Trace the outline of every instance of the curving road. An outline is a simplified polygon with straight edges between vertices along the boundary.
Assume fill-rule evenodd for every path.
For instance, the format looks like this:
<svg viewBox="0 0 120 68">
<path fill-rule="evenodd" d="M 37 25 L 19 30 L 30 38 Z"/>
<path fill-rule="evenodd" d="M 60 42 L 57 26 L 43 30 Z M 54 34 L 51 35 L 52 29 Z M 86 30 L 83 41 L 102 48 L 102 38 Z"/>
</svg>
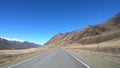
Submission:
<svg viewBox="0 0 120 68">
<path fill-rule="evenodd" d="M 91 68 L 89 66 L 77 58 L 73 55 L 60 48 L 57 48 L 49 52 L 42 55 L 39 55 L 23 61 L 14 65 L 7 67 L 10 68 Z"/>
</svg>

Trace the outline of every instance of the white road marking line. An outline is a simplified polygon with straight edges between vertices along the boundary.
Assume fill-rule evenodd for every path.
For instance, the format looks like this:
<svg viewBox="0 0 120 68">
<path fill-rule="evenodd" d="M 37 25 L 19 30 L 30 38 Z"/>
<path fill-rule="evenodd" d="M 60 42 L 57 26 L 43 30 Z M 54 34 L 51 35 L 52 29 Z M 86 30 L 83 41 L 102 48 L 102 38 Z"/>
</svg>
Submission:
<svg viewBox="0 0 120 68">
<path fill-rule="evenodd" d="M 7 67 L 10 68 L 11 68 L 23 63 L 24 63 L 33 59 L 41 55 L 37 55 L 38 56 L 35 56 L 26 60 L 20 62 L 14 65 Z M 91 67 L 76 57 L 70 53 L 66 52 L 81 63 L 85 65 L 87 68 L 91 68 Z M 54 53 L 54 57 L 56 54 L 57 53 Z M 44 54 L 40 54 L 42 55 Z"/>
<path fill-rule="evenodd" d="M 43 54 L 38 55 L 19 62 L 17 64 L 15 64 L 8 67 L 8 68 L 11 68 L 23 63 L 24 63 L 33 59 L 36 58 L 36 57 L 41 56 L 47 53 L 43 53 Z M 53 50 L 52 51 L 49 51 L 49 53 L 52 52 Z M 47 52 L 48 53 L 48 52 Z"/>
<path fill-rule="evenodd" d="M 54 57 L 56 54 L 57 53 L 53 53 Z"/>
<path fill-rule="evenodd" d="M 67 53 L 70 55 L 81 63 L 85 65 L 87 68 L 91 68 L 91 67 L 79 59 L 70 53 Z"/>
<path fill-rule="evenodd" d="M 41 55 L 37 55 L 38 56 L 35 56 L 31 58 L 24 60 L 18 63 L 8 67 L 9 68 L 11 68 L 23 63 L 24 63 L 33 59 Z M 44 54 L 40 54 L 42 55 Z"/>
</svg>

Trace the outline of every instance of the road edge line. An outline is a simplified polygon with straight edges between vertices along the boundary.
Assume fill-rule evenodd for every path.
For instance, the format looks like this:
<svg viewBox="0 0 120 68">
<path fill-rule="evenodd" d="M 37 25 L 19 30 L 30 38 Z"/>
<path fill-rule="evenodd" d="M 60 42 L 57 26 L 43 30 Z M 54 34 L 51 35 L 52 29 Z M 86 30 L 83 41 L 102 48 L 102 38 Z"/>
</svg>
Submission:
<svg viewBox="0 0 120 68">
<path fill-rule="evenodd" d="M 24 63 L 33 59 L 39 56 L 41 56 L 45 54 L 53 51 L 54 50 L 50 50 L 50 51 L 37 55 L 30 58 L 28 58 L 15 64 L 8 67 L 6 68 L 11 68 L 20 64 Z"/>
<path fill-rule="evenodd" d="M 91 67 L 82 61 L 78 58 L 72 54 L 68 52 L 69 56 L 70 55 L 78 61 L 83 64 L 88 68 L 92 68 Z"/>
<path fill-rule="evenodd" d="M 6 68 L 11 68 L 18 65 L 21 64 L 31 60 L 41 55 L 38 55 L 19 62 Z M 41 54 L 42 55 L 42 54 Z"/>
</svg>

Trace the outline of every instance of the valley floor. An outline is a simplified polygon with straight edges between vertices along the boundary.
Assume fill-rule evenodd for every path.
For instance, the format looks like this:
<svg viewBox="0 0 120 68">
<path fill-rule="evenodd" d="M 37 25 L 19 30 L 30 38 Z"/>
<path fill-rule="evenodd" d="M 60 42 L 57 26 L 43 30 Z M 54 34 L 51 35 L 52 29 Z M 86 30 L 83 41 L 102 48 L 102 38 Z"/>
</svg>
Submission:
<svg viewBox="0 0 120 68">
<path fill-rule="evenodd" d="M 78 57 L 89 65 L 93 68 L 120 68 L 120 38 L 116 39 L 110 41 L 99 43 L 99 47 L 98 48 L 98 44 L 83 45 L 79 44 L 72 44 L 64 47 L 66 50 L 72 53 Z"/>
<path fill-rule="evenodd" d="M 24 59 L 29 58 L 36 55 L 41 54 L 50 50 L 49 48 L 42 46 L 38 48 L 35 48 L 26 49 L 12 50 L 0 50 L 0 67 L 5 64 L 8 64 L 12 62 L 17 61 Z"/>
<path fill-rule="evenodd" d="M 84 45 L 76 43 L 67 45 L 64 47 L 63 48 L 75 55 L 83 61 L 90 66 L 92 67 L 90 68 L 120 68 L 120 38 L 112 40 L 105 42 L 103 42 L 98 44 L 94 44 Z M 0 50 L 0 68 L 2 68 L 2 65 L 5 66 L 15 61 L 15 62 L 19 60 L 20 60 L 34 56 L 38 54 L 42 54 L 43 53 L 51 50 L 52 49 L 54 48 L 50 48 L 46 46 L 43 46 L 39 48 L 26 49 L 18 50 Z"/>
</svg>

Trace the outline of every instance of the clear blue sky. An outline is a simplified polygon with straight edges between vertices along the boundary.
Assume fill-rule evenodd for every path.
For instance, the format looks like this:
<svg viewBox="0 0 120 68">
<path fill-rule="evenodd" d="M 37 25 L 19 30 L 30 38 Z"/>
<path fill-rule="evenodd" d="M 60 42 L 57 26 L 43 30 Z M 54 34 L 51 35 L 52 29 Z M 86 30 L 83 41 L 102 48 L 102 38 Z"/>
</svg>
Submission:
<svg viewBox="0 0 120 68">
<path fill-rule="evenodd" d="M 98 23 L 100 23 L 115 15 L 116 13 L 120 12 L 120 0 L 0 0 L 0 36 L 10 38 L 15 38 L 32 42 L 43 44 L 47 41 L 53 36 L 58 33 L 63 32 L 68 32 L 83 28 L 88 25 L 94 25 Z"/>
</svg>

